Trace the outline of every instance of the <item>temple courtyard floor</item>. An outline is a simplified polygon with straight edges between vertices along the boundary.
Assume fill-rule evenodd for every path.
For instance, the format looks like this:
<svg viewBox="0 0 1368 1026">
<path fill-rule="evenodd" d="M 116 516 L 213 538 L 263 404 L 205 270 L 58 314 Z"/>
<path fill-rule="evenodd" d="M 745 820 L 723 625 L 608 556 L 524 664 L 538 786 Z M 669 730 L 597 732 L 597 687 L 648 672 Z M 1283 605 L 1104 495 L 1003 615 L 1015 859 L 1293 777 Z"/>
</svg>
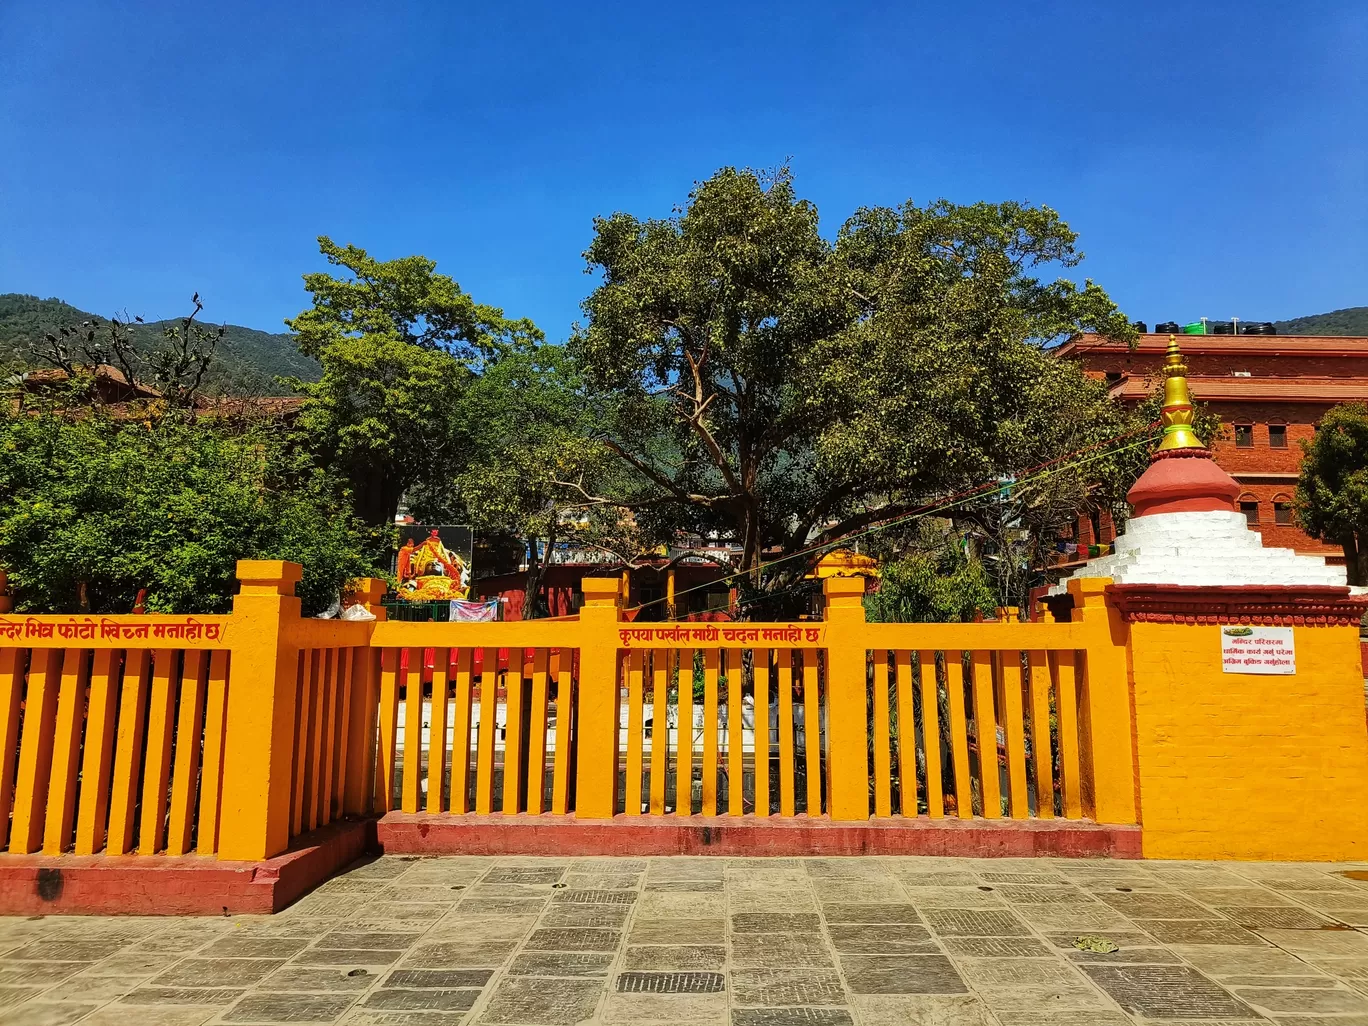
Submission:
<svg viewBox="0 0 1368 1026">
<path fill-rule="evenodd" d="M 1276 1023 L 1280 1026 L 1365 1026 L 1368 1015 L 1368 865 L 907 858 L 791 859 L 382 857 L 356 865 L 278 915 L 211 918 L 0 918 L 0 1023 L 45 1026 L 70 1023 L 175 1026 L 209 1023 L 341 1023 L 403 1026 L 615 1024 L 1097 1026 L 1138 1022 Z"/>
</svg>

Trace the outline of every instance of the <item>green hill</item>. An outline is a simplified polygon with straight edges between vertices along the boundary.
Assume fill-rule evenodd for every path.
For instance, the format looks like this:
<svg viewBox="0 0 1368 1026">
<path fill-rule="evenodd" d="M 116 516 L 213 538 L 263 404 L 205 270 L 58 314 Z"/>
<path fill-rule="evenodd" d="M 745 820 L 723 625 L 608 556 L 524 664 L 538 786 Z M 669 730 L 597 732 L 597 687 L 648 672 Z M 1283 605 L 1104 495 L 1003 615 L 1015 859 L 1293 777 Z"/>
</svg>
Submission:
<svg viewBox="0 0 1368 1026">
<path fill-rule="evenodd" d="M 212 390 L 230 394 L 282 395 L 289 391 L 275 381 L 277 375 L 315 381 L 322 371 L 317 363 L 299 352 L 289 333 L 269 333 L 237 325 L 226 325 L 210 375 Z M 0 294 L 0 367 L 36 365 L 31 348 L 32 342 L 61 326 L 74 326 L 95 316 L 56 298 L 44 299 L 24 294 Z M 163 322 L 152 322 L 141 328 L 149 339 L 159 337 Z M 212 322 L 206 322 L 207 327 L 216 327 Z"/>
<path fill-rule="evenodd" d="M 1317 336 L 1368 336 L 1368 305 L 1343 309 L 1321 314 L 1312 315 L 1275 322 L 1279 334 Z"/>
</svg>

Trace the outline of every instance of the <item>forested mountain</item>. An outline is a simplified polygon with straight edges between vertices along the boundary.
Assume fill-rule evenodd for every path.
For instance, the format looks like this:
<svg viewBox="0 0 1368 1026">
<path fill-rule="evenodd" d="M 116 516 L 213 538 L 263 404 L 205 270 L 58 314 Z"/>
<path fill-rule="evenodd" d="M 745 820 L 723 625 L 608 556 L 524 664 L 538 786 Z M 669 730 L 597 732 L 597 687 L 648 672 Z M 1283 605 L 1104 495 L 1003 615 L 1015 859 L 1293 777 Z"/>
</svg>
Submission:
<svg viewBox="0 0 1368 1026">
<path fill-rule="evenodd" d="M 1275 322 L 1279 334 L 1317 336 L 1368 336 L 1368 305 L 1342 309 L 1326 313 L 1306 316 Z"/>
<path fill-rule="evenodd" d="M 226 325 L 225 333 L 218 346 L 215 365 L 211 372 L 211 388 L 222 393 L 272 395 L 287 394 L 288 390 L 276 382 L 277 375 L 315 381 L 320 375 L 319 364 L 299 352 L 289 333 L 269 333 L 237 325 Z M 30 367 L 38 364 L 33 355 L 33 344 L 43 338 L 44 333 L 63 326 L 73 327 L 94 316 L 56 298 L 45 299 L 23 294 L 0 294 L 0 367 Z M 159 337 L 163 322 L 151 322 L 141 329 L 149 340 Z M 217 328 L 213 321 L 204 321 L 206 328 Z M 136 311 L 129 310 L 130 319 Z"/>
</svg>

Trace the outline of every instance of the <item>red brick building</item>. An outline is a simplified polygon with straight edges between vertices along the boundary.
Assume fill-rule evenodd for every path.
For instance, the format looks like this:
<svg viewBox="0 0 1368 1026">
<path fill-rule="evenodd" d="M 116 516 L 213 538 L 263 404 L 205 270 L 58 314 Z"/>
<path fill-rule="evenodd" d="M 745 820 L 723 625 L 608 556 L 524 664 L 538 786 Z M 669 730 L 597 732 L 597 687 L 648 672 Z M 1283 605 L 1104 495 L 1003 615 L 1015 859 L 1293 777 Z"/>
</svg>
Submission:
<svg viewBox="0 0 1368 1026">
<path fill-rule="evenodd" d="M 1185 335 L 1180 337 L 1194 398 L 1220 419 L 1226 429 L 1213 448 L 1217 463 L 1243 487 L 1239 502 L 1252 527 L 1261 532 L 1265 545 L 1291 548 L 1342 560 L 1342 551 L 1308 536 L 1295 524 L 1291 509 L 1302 453 L 1300 442 L 1313 436 L 1317 423 L 1330 407 L 1351 400 L 1368 401 L 1368 337 L 1324 337 L 1245 335 Z M 1134 349 L 1087 335 L 1060 348 L 1059 356 L 1080 360 L 1088 374 L 1109 381 L 1113 395 L 1127 402 L 1141 402 L 1160 386 L 1162 361 L 1168 338 L 1167 334 L 1145 334 Z M 1080 541 L 1111 541 L 1111 525 L 1103 524 L 1103 538 Z"/>
</svg>

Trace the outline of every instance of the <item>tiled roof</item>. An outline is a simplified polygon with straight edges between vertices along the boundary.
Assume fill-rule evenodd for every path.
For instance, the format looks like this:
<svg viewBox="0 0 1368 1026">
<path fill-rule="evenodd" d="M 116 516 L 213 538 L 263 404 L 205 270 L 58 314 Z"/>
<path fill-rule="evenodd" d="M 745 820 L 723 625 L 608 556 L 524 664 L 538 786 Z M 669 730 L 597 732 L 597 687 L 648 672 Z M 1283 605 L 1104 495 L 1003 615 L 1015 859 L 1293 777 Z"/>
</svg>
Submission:
<svg viewBox="0 0 1368 1026">
<path fill-rule="evenodd" d="M 1291 402 L 1335 403 L 1356 400 L 1368 400 L 1368 379 L 1333 377 L 1251 377 L 1187 375 L 1192 395 L 1199 401 L 1228 400 L 1261 400 Z M 1159 376 L 1134 375 L 1123 379 L 1111 389 L 1111 396 L 1127 400 L 1141 400 L 1149 396 L 1159 385 Z"/>
<path fill-rule="evenodd" d="M 1368 359 L 1368 337 L 1334 336 L 1176 335 L 1185 355 L 1230 355 L 1275 356 L 1279 355 L 1360 356 Z M 1125 345 L 1090 333 L 1064 344 L 1053 351 L 1060 356 L 1081 356 L 1090 351 L 1125 351 Z M 1147 354 L 1162 355 L 1167 345 L 1168 334 L 1149 333 L 1140 336 L 1133 352 Z"/>
</svg>

